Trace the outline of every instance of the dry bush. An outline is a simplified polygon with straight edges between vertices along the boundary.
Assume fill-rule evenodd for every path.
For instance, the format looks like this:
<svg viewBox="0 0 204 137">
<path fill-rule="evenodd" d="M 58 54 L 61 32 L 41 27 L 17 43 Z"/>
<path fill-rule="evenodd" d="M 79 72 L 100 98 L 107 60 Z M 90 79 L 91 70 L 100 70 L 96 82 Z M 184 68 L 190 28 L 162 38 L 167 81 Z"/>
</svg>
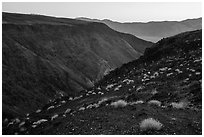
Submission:
<svg viewBox="0 0 204 137">
<path fill-rule="evenodd" d="M 144 119 L 140 124 L 140 130 L 144 131 L 148 130 L 152 130 L 152 129 L 156 130 L 160 130 L 162 128 L 163 124 L 156 120 L 152 118 L 147 118 L 149 119 Z"/>
<path fill-rule="evenodd" d="M 161 102 L 157 100 L 151 100 L 147 103 L 150 104 L 152 104 L 157 106 L 161 106 Z"/>
<path fill-rule="evenodd" d="M 110 105 L 113 106 L 116 108 L 120 107 L 124 107 L 128 105 L 129 104 L 125 101 L 123 100 L 119 100 L 115 102 L 110 103 L 112 104 Z"/>
<path fill-rule="evenodd" d="M 188 105 L 188 103 L 186 102 L 180 101 L 182 102 L 176 103 L 177 102 L 172 102 L 171 105 L 173 108 L 181 109 L 185 109 Z"/>
</svg>

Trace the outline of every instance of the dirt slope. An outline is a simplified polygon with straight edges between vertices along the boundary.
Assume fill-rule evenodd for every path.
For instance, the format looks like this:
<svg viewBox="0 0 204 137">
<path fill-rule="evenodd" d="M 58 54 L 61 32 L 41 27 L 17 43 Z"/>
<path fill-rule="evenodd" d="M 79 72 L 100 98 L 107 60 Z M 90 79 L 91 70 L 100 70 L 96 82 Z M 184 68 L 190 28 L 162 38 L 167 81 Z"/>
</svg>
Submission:
<svg viewBox="0 0 204 137">
<path fill-rule="evenodd" d="M 202 91 L 201 87 L 202 77 L 202 33 L 200 29 L 199 31 L 188 32 L 169 38 L 161 40 L 145 52 L 144 56 L 137 60 L 124 65 L 120 68 L 112 72 L 94 86 L 94 88 L 82 92 L 76 96 L 70 97 L 62 97 L 56 100 L 52 100 L 50 103 L 36 111 L 26 116 L 11 120 L 8 121 L 4 120 L 3 129 L 3 134 L 78 134 L 98 134 L 96 135 L 102 134 L 109 135 L 134 134 L 138 135 L 143 134 L 153 134 L 172 135 L 176 134 L 181 135 L 202 135 Z M 148 118 L 152 118 L 159 122 L 161 126 L 158 130 L 151 129 L 149 130 L 141 130 L 141 121 Z"/>
</svg>

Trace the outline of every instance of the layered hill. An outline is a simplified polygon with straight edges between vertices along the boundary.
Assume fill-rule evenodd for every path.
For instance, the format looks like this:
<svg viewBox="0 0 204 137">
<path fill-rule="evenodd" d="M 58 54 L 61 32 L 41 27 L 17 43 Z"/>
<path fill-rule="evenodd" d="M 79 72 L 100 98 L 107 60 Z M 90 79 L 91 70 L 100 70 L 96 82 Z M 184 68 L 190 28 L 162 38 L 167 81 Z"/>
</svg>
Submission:
<svg viewBox="0 0 204 137">
<path fill-rule="evenodd" d="M 105 75 L 109 73 L 109 71 L 121 66 L 123 64 L 136 59 L 144 53 L 145 48 L 149 47 L 153 44 L 131 35 L 117 32 L 113 30 L 104 24 L 100 23 L 95 23 L 64 18 L 59 18 L 37 15 L 30 15 L 6 13 L 2 13 L 2 66 L 3 106 L 3 115 L 10 117 L 21 115 L 34 110 L 47 103 L 51 99 L 61 96 L 74 96 L 80 91 L 90 88 Z"/>
<path fill-rule="evenodd" d="M 75 96 L 71 97 L 62 97 L 52 101 L 35 112 L 28 114 L 23 117 L 18 117 L 11 119 L 4 117 L 3 130 L 3 134 L 70 134 L 79 135 L 83 134 L 90 135 L 94 134 L 115 135 L 140 135 L 148 134 L 171 135 L 202 135 L 202 89 L 201 85 L 202 81 L 202 30 L 187 32 L 172 37 L 166 38 L 161 40 L 145 51 L 144 55 L 137 60 L 128 63 L 117 69 L 112 71 L 101 80 L 97 82 L 93 88 L 86 90 Z"/>
<path fill-rule="evenodd" d="M 132 22 L 122 23 L 109 20 L 105 19 L 106 20 L 101 20 L 85 18 L 78 18 L 79 20 L 83 20 L 95 22 L 100 22 L 104 23 L 110 27 L 111 28 L 120 32 L 123 32 L 131 34 L 141 38 L 149 41 L 156 42 L 163 38 L 175 35 L 183 32 L 196 30 L 198 29 L 202 29 L 202 18 L 190 19 L 185 20 L 181 21 L 162 21 L 156 22 L 158 21 L 144 23 L 140 22 Z"/>
</svg>

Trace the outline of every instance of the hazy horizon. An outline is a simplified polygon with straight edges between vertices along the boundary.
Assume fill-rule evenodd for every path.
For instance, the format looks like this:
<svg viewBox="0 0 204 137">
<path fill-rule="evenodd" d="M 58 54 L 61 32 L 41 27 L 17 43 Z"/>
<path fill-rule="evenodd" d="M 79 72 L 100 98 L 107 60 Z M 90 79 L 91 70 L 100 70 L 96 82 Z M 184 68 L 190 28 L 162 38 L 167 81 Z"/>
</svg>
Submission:
<svg viewBox="0 0 204 137">
<path fill-rule="evenodd" d="M 49 16 L 69 18 L 75 19 L 80 17 L 93 19 L 97 19 L 101 20 L 106 19 L 119 22 L 142 22 L 173 21 L 183 21 L 181 20 L 200 18 L 202 17 L 202 12 L 201 3 L 197 2 L 139 2 L 83 2 L 39 2 L 2 2 L 2 11 L 11 13 L 32 14 L 37 14 Z M 180 14 L 174 14 L 178 12 Z"/>
</svg>

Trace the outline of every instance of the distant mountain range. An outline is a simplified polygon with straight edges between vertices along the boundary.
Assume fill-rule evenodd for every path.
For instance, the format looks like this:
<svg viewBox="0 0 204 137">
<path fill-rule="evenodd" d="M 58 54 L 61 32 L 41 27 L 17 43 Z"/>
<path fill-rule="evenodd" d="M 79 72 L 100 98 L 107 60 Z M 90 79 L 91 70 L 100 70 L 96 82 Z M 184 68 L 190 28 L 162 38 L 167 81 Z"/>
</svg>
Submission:
<svg viewBox="0 0 204 137">
<path fill-rule="evenodd" d="M 51 99 L 65 95 L 70 96 L 74 96 L 83 90 L 85 90 L 91 87 L 99 80 L 111 70 L 121 66 L 123 64 L 139 58 L 144 52 L 146 48 L 151 46 L 153 43 L 138 38 L 132 35 L 118 32 L 110 28 L 106 25 L 102 23 L 96 23 L 64 18 L 59 18 L 37 15 L 14 14 L 10 13 L 2 13 L 2 60 L 3 94 L 3 115 L 7 117 L 17 116 L 32 111 L 45 104 Z"/>
<path fill-rule="evenodd" d="M 149 22 L 145 23 L 139 22 L 130 22 L 122 23 L 109 20 L 106 19 L 102 20 L 85 18 L 81 17 L 83 18 L 78 18 L 76 19 L 81 20 L 95 22 L 100 22 L 104 23 L 110 27 L 111 28 L 117 31 L 131 34 L 136 36 L 142 39 L 154 42 L 156 42 L 163 38 L 175 35 L 186 31 L 190 31 L 200 29 L 202 29 L 202 18 L 190 19 L 185 20 L 181 21 L 169 21 Z"/>
</svg>

